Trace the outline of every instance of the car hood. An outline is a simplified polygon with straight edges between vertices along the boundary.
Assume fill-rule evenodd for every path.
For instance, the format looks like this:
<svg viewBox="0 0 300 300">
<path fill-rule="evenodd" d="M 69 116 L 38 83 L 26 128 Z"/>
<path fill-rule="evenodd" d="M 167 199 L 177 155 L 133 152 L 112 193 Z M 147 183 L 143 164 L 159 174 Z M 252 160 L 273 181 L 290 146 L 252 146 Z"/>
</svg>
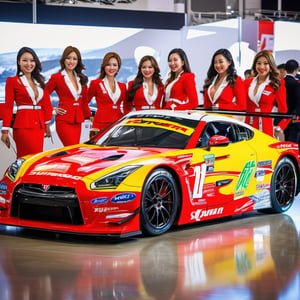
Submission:
<svg viewBox="0 0 300 300">
<path fill-rule="evenodd" d="M 27 171 L 27 175 L 55 176 L 55 174 L 66 174 L 80 177 L 84 177 L 110 167 L 112 167 L 133 161 L 172 150 L 170 149 L 145 148 L 115 147 L 99 147 L 88 146 L 84 147 L 79 147 L 66 149 L 62 149 L 49 153 L 33 162 L 30 163 L 30 166 Z"/>
</svg>

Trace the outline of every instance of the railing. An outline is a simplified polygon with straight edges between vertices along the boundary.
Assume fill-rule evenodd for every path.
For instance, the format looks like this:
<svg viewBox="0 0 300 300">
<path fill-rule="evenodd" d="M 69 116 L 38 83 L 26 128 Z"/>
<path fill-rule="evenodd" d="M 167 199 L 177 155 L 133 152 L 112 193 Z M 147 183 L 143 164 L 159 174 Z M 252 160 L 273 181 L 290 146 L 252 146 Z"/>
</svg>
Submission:
<svg viewBox="0 0 300 300">
<path fill-rule="evenodd" d="M 190 23 L 192 23 L 188 25 L 197 25 L 199 24 L 213 22 L 227 19 L 234 18 L 238 17 L 238 12 L 232 11 L 229 12 L 192 12 L 191 14 Z"/>
<path fill-rule="evenodd" d="M 245 10 L 245 14 L 246 18 L 252 18 L 256 20 L 263 20 L 276 21 L 280 20 L 285 21 L 289 21 L 300 22 L 300 12 L 288 11 L 277 11 L 271 10 L 253 9 Z"/>
<path fill-rule="evenodd" d="M 300 12 L 284 11 L 263 10 L 261 9 L 249 9 L 244 11 L 244 15 L 243 18 L 257 20 L 273 21 L 277 21 L 282 20 L 280 21 L 300 22 Z M 188 17 L 189 23 L 188 25 L 196 25 L 206 23 L 219 21 L 227 19 L 234 18 L 238 17 L 239 15 L 238 11 L 229 11 L 225 12 L 190 12 L 190 16 Z"/>
</svg>

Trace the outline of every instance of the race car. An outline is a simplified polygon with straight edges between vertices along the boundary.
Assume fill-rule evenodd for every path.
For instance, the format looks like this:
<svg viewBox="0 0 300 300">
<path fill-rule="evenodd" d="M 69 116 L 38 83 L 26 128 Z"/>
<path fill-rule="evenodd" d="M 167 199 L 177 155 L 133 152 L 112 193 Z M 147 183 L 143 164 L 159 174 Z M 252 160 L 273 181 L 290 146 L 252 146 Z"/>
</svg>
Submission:
<svg viewBox="0 0 300 300">
<path fill-rule="evenodd" d="M 299 145 L 291 142 L 281 142 L 232 117 L 201 111 L 144 110 L 131 112 L 101 132 L 97 136 L 85 143 L 52 150 L 20 158 L 10 165 L 0 183 L 0 224 L 63 232 L 102 236 L 127 237 L 138 235 L 159 235 L 169 230 L 172 226 L 192 223 L 239 214 L 255 210 L 279 213 L 287 211 L 291 206 L 295 198 L 299 173 Z"/>
</svg>

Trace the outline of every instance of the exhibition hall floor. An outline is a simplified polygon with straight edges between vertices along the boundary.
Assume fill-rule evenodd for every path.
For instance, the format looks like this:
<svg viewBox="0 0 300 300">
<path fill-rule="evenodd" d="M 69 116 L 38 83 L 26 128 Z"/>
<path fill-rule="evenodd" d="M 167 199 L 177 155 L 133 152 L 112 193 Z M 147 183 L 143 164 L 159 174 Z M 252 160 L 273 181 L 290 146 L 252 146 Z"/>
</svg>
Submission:
<svg viewBox="0 0 300 300">
<path fill-rule="evenodd" d="M 110 241 L 96 238 L 49 233 L 4 226 L 0 226 L 0 300 L 60 300 L 147 299 L 174 300 L 181 299 L 188 300 L 199 299 L 212 300 L 216 299 L 245 300 L 252 299 L 273 300 L 300 300 L 300 255 L 299 242 L 300 220 L 300 197 L 298 196 L 292 208 L 285 215 L 265 215 L 256 213 L 176 228 L 162 236 L 154 237 L 140 237 L 124 241 Z"/>
</svg>

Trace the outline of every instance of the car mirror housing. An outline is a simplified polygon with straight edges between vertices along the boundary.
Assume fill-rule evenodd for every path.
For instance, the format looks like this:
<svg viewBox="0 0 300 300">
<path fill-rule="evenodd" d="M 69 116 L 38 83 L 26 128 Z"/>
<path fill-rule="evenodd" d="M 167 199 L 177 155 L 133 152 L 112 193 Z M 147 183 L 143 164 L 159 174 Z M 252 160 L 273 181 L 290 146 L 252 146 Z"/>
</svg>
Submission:
<svg viewBox="0 0 300 300">
<path fill-rule="evenodd" d="M 229 140 L 228 137 L 227 137 L 220 135 L 215 135 L 213 136 L 209 139 L 208 146 L 212 147 L 213 146 L 225 146 L 229 144 Z"/>
</svg>

